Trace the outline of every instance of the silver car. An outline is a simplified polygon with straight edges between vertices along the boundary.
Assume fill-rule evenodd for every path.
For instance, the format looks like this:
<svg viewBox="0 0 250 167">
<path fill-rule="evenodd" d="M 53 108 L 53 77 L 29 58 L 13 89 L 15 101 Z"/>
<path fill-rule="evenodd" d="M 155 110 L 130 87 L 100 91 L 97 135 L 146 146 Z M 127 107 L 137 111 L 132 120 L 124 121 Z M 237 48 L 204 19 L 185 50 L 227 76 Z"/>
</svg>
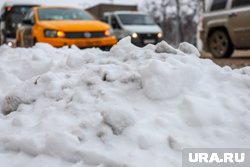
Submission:
<svg viewBox="0 0 250 167">
<path fill-rule="evenodd" d="M 211 4 L 210 4 L 206 13 L 202 16 L 201 21 L 199 27 L 199 35 L 202 42 L 203 50 L 211 52 L 213 56 L 219 58 L 226 57 L 230 57 L 235 49 L 250 49 L 250 0 L 212 0 Z"/>
</svg>

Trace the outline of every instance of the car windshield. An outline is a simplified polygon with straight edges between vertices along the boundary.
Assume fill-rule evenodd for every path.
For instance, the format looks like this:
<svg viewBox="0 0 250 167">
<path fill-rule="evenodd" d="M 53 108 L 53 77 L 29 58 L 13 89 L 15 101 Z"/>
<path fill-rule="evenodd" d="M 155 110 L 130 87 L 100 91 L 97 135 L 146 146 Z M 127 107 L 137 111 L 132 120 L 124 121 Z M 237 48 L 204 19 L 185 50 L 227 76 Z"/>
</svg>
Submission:
<svg viewBox="0 0 250 167">
<path fill-rule="evenodd" d="M 39 20 L 43 21 L 44 20 L 93 20 L 93 17 L 91 15 L 84 11 L 79 9 L 75 9 L 61 8 L 48 8 L 44 9 L 39 9 L 38 13 L 39 15 Z"/>
<path fill-rule="evenodd" d="M 120 22 L 121 20 L 122 24 L 127 25 L 154 25 L 156 24 L 154 20 L 149 15 L 143 14 L 120 14 L 118 15 L 120 19 Z"/>
<path fill-rule="evenodd" d="M 33 7 L 35 6 L 14 6 L 11 8 L 11 12 L 14 13 L 25 15 L 25 14 Z"/>
</svg>

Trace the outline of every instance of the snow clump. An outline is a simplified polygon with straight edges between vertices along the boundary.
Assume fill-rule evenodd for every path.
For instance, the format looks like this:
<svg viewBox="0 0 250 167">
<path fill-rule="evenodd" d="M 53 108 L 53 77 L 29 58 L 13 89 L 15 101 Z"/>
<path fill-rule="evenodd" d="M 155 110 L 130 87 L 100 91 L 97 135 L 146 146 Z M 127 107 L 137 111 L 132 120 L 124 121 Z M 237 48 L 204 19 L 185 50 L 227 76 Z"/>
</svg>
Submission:
<svg viewBox="0 0 250 167">
<path fill-rule="evenodd" d="M 250 82 L 249 67 L 233 70 L 229 67 L 221 68 L 210 60 L 201 59 L 195 47 L 187 43 L 180 44 L 179 49 L 175 49 L 164 41 L 155 45 L 150 44 L 142 48 L 136 47 L 130 42 L 130 38 L 124 38 L 108 52 L 96 48 L 80 50 L 76 46 L 71 47 L 55 48 L 47 44 L 38 44 L 32 48 L 10 48 L 6 46 L 0 46 L 0 110 L 0 163 L 7 167 L 23 166 L 84 167 L 167 167 L 165 166 L 180 167 L 182 160 L 182 148 L 244 148 L 250 146 L 250 101 Z"/>
</svg>

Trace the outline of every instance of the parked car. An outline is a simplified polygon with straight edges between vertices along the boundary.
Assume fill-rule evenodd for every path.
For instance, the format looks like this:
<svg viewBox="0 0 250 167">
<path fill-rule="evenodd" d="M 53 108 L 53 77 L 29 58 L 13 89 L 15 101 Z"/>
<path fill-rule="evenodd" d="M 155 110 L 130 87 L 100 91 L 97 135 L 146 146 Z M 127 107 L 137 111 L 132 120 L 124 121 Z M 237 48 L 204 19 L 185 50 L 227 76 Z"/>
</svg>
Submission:
<svg viewBox="0 0 250 167">
<path fill-rule="evenodd" d="M 17 46 L 26 47 L 32 46 L 37 42 L 41 42 L 48 43 L 56 47 L 61 47 L 66 45 L 70 46 L 75 45 L 81 48 L 92 47 L 100 47 L 104 49 L 107 49 L 114 45 L 117 41 L 110 26 L 103 22 L 95 20 L 90 14 L 85 11 L 81 9 L 69 7 L 35 7 L 27 13 L 24 20 L 22 24 L 17 31 Z"/>
<path fill-rule="evenodd" d="M 213 0 L 210 5 L 207 12 L 202 16 L 201 23 L 199 27 L 199 35 L 201 39 L 203 48 L 206 51 L 211 52 L 213 56 L 219 58 L 226 57 L 230 57 L 235 49 L 249 49 L 250 47 L 250 0 Z"/>
<path fill-rule="evenodd" d="M 1 10 L 0 17 L 0 44 L 1 44 L 9 42 L 9 43 L 10 46 L 14 45 L 16 36 L 16 31 L 18 27 L 18 26 L 22 21 L 23 20 L 26 13 L 33 7 L 38 6 L 37 4 L 24 4 L 20 2 L 8 2 L 4 4 Z M 9 41 L 14 41 L 12 42 Z"/>
<path fill-rule="evenodd" d="M 150 43 L 155 44 L 161 41 L 163 36 L 161 28 L 156 24 L 152 17 L 151 17 L 147 14 L 139 12 L 133 11 L 117 11 L 113 12 L 108 12 L 104 13 L 102 20 L 110 24 L 114 30 L 114 33 L 118 39 L 118 40 L 127 36 L 131 36 L 132 42 L 133 43 L 138 46 L 144 46 Z"/>
</svg>

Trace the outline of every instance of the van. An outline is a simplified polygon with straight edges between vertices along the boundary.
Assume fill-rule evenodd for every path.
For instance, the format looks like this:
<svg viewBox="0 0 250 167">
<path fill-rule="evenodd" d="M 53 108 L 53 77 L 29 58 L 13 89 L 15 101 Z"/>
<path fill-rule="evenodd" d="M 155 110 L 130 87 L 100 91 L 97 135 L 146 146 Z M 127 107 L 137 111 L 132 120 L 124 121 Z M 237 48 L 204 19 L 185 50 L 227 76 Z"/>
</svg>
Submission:
<svg viewBox="0 0 250 167">
<path fill-rule="evenodd" d="M 115 11 L 113 12 L 108 12 L 104 13 L 102 20 L 111 25 L 113 29 L 114 33 L 118 40 L 119 40 L 127 36 L 131 36 L 131 42 L 136 45 L 140 47 L 142 47 L 148 44 L 155 44 L 161 41 L 162 41 L 163 37 L 162 31 L 160 27 L 155 23 L 154 19 L 147 14 L 141 12 L 133 11 Z"/>
<path fill-rule="evenodd" d="M 16 35 L 16 31 L 18 27 L 19 24 L 23 21 L 24 17 L 26 14 L 32 7 L 38 6 L 40 5 L 34 4 L 24 4 L 20 2 L 6 2 L 3 6 L 1 10 L 0 17 L 0 44 L 7 43 L 11 46 L 14 46 L 15 42 Z"/>
</svg>

